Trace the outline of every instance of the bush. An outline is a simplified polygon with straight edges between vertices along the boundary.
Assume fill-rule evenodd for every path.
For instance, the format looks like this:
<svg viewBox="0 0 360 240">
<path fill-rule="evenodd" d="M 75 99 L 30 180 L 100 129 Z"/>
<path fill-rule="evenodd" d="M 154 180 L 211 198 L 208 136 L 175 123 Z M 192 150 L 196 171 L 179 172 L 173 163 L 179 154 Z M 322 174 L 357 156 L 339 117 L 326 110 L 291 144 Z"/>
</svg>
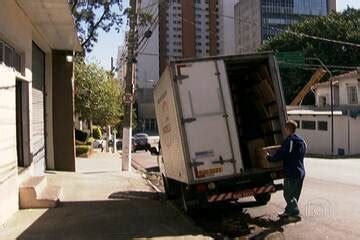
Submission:
<svg viewBox="0 0 360 240">
<path fill-rule="evenodd" d="M 88 153 L 89 151 L 90 153 L 91 147 L 86 145 L 82 145 L 80 146 L 76 146 L 76 156 L 77 156 Z"/>
<path fill-rule="evenodd" d="M 75 140 L 75 145 L 77 146 L 81 146 L 86 145 L 86 143 L 78 140 Z"/>
<path fill-rule="evenodd" d="M 93 137 L 96 139 L 100 140 L 102 137 L 102 133 L 100 127 L 94 127 L 93 130 Z"/>
<path fill-rule="evenodd" d="M 85 145 L 92 146 L 94 141 L 96 140 L 92 137 L 89 137 L 86 141 Z"/>
<path fill-rule="evenodd" d="M 77 129 L 75 129 L 75 138 L 76 140 L 81 142 L 85 142 L 88 137 L 88 133 L 85 132 Z"/>
</svg>

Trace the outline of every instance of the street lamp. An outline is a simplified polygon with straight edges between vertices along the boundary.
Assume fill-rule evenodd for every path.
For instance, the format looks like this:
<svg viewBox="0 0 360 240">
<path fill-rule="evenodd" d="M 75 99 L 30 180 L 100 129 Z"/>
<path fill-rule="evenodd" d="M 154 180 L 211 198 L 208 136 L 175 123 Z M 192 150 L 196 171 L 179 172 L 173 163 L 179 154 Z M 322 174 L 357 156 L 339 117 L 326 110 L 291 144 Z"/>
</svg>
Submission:
<svg viewBox="0 0 360 240">
<path fill-rule="evenodd" d="M 330 99 L 331 120 L 331 153 L 333 157 L 334 155 L 334 111 L 333 92 L 333 76 L 331 72 L 328 68 L 323 62 L 320 58 L 316 57 L 312 58 L 305 58 L 309 60 L 314 60 L 319 62 L 329 74 L 330 78 Z"/>
</svg>

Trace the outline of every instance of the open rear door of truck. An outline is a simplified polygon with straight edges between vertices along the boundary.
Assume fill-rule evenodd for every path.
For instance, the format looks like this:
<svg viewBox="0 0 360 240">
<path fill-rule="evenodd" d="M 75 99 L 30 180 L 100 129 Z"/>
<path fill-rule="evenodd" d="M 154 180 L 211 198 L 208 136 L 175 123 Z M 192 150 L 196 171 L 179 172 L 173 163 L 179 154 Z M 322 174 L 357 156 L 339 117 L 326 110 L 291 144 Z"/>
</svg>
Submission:
<svg viewBox="0 0 360 240">
<path fill-rule="evenodd" d="M 190 176 L 190 182 L 198 182 L 238 175 L 242 171 L 243 165 L 241 159 L 239 144 L 228 82 L 224 65 L 222 60 L 208 59 L 207 60 L 194 62 L 188 61 L 173 64 L 173 73 L 175 74 L 176 82 L 175 86 L 178 97 L 178 102 L 180 106 L 180 115 L 183 127 L 185 147 L 193 176 Z"/>
</svg>

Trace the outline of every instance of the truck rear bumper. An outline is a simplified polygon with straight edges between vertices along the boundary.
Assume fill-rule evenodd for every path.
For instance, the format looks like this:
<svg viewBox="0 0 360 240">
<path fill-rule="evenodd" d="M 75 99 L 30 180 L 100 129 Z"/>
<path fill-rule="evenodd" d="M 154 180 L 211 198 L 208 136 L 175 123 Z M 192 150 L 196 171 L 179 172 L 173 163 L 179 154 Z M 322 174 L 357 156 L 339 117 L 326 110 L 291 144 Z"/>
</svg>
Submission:
<svg viewBox="0 0 360 240">
<path fill-rule="evenodd" d="M 221 193 L 219 194 L 208 195 L 207 198 L 207 202 L 209 203 L 227 201 L 237 200 L 241 198 L 267 193 L 273 193 L 277 191 L 278 190 L 282 190 L 284 185 L 280 184 L 269 184 L 264 186 L 246 189 L 238 191 Z"/>
</svg>

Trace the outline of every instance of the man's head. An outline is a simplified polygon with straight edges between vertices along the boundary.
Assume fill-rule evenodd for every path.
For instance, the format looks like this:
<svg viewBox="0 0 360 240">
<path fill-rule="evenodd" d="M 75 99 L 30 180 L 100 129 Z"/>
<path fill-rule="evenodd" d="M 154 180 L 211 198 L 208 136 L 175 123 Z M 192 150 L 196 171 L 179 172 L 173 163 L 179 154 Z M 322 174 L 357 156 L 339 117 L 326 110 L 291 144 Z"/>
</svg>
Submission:
<svg viewBox="0 0 360 240">
<path fill-rule="evenodd" d="M 296 122 L 292 120 L 288 120 L 285 125 L 285 132 L 286 136 L 289 136 L 295 133 L 297 128 L 298 127 Z"/>
</svg>

